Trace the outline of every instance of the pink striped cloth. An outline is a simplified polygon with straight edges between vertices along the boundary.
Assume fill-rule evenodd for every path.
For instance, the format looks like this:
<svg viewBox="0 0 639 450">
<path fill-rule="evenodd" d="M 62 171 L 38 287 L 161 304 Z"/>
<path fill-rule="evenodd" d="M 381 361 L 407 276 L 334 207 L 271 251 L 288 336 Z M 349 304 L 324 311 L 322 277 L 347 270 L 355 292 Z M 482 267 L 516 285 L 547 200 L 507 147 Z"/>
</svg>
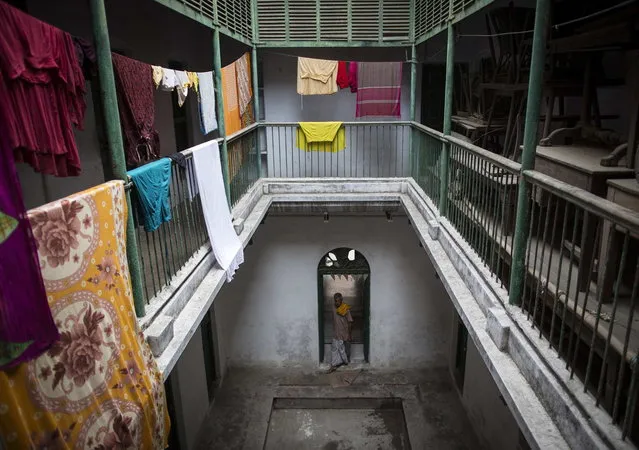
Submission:
<svg viewBox="0 0 639 450">
<path fill-rule="evenodd" d="M 357 69 L 357 96 L 356 117 L 379 116 L 400 117 L 402 70 L 402 62 L 359 62 Z"/>
</svg>

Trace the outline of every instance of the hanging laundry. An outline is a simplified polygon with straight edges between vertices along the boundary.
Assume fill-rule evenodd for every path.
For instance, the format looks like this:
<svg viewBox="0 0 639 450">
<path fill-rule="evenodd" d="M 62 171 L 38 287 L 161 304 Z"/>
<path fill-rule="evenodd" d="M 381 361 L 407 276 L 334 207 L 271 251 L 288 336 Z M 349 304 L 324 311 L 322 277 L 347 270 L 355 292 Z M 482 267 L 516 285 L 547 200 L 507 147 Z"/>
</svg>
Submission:
<svg viewBox="0 0 639 450">
<path fill-rule="evenodd" d="M 180 167 L 180 168 L 185 169 L 187 168 L 187 164 L 185 155 L 179 151 L 168 156 L 174 163 Z"/>
<path fill-rule="evenodd" d="M 300 122 L 297 131 L 296 144 L 299 149 L 309 152 L 336 152 L 344 150 L 346 141 L 345 134 L 345 129 L 342 125 L 342 122 Z"/>
<path fill-rule="evenodd" d="M 8 144 L 17 162 L 26 162 L 39 172 L 63 177 L 79 175 L 82 169 L 73 131 L 73 126 L 81 130 L 85 111 L 85 81 L 72 38 L 69 34 L 36 19 L 0 1 L 0 21 L 2 28 L 0 35 L 0 115 L 5 122 Z"/>
<path fill-rule="evenodd" d="M 212 249 L 216 259 L 221 268 L 227 272 L 227 281 L 231 281 L 235 272 L 244 261 L 243 246 L 234 229 L 225 191 L 218 144 L 216 140 L 212 140 L 192 148 L 193 158 L 205 221 Z"/>
<path fill-rule="evenodd" d="M 197 73 L 187 71 L 186 73 L 189 80 L 190 86 L 196 93 L 197 94 L 199 90 L 199 79 Z"/>
<path fill-rule="evenodd" d="M 0 142 L 0 200 L 0 371 L 37 357 L 59 339 L 59 334 L 51 315 L 38 262 L 36 247 L 30 224 L 26 216 L 21 189 L 11 152 L 5 143 Z M 4 133 L 3 124 L 7 122 L 0 122 L 0 133 Z M 51 243 L 50 250 L 55 251 L 55 243 Z"/>
<path fill-rule="evenodd" d="M 178 95 L 178 106 L 182 107 L 188 94 L 189 88 L 191 86 L 191 82 L 186 72 L 184 71 L 180 71 L 176 70 L 175 73 L 177 81 L 176 91 Z"/>
<path fill-rule="evenodd" d="M 151 162 L 127 172 L 133 183 L 136 192 L 140 207 L 141 219 L 147 232 L 155 231 L 162 223 L 170 221 L 172 217 L 170 205 L 171 162 L 170 158 L 163 158 L 159 160 Z"/>
<path fill-rule="evenodd" d="M 222 68 L 222 72 L 221 76 L 222 80 L 222 92 L 224 107 L 224 119 L 225 133 L 228 136 L 242 129 L 241 118 L 239 111 L 239 106 L 237 86 L 236 75 L 236 65 L 235 62 Z"/>
<path fill-rule="evenodd" d="M 250 54 L 247 52 L 235 62 L 236 64 L 237 79 L 239 99 L 241 123 L 241 127 L 244 128 L 254 123 L 255 119 L 252 100 L 253 98 L 251 72 L 251 67 Z"/>
<path fill-rule="evenodd" d="M 97 73 L 97 58 L 93 44 L 82 38 L 73 36 L 72 38 L 76 51 L 76 55 L 79 63 L 82 68 L 83 74 L 86 78 L 93 78 Z"/>
<path fill-rule="evenodd" d="M 158 66 L 152 65 L 153 81 L 156 89 L 158 89 L 162 82 L 164 75 L 164 70 L 162 67 Z"/>
<path fill-rule="evenodd" d="M 349 64 L 348 71 L 348 80 L 350 89 L 352 93 L 353 93 L 357 92 L 358 78 L 357 76 L 358 72 L 358 63 L 356 62 L 351 61 Z"/>
<path fill-rule="evenodd" d="M 159 136 L 154 127 L 155 105 L 152 69 L 150 65 L 113 53 L 112 55 L 118 98 L 121 125 L 123 133 L 126 161 L 129 166 L 136 166 L 152 160 L 158 159 L 160 154 L 160 147 Z"/>
<path fill-rule="evenodd" d="M 337 84 L 340 89 L 343 89 L 349 87 L 349 78 L 348 73 L 347 62 L 343 61 L 338 61 L 337 80 Z"/>
<path fill-rule="evenodd" d="M 213 72 L 205 72 L 203 73 L 198 73 L 199 85 L 199 106 L 201 131 L 206 135 L 214 130 L 218 127 L 216 115 L 216 111 L 215 88 L 213 78 Z"/>
<path fill-rule="evenodd" d="M 298 57 L 298 70 L 297 93 L 303 95 L 315 95 L 332 94 L 338 92 L 336 80 L 337 76 L 338 62 L 335 61 Z"/>
<path fill-rule="evenodd" d="M 160 86 L 162 90 L 167 91 L 173 91 L 177 87 L 179 83 L 176 74 L 176 70 L 170 69 L 162 68 L 163 74 L 162 80 Z"/>
<path fill-rule="evenodd" d="M 358 65 L 358 75 L 356 117 L 379 116 L 400 117 L 402 70 L 402 62 L 360 62 Z"/>
<path fill-rule="evenodd" d="M 188 198 L 192 201 L 199 192 L 199 190 L 195 168 L 193 163 L 187 164 L 186 171 L 186 177 L 188 192 Z"/>
<path fill-rule="evenodd" d="M 250 70 L 251 70 L 249 53 L 246 53 L 235 62 L 236 66 L 236 71 L 239 100 L 239 104 L 240 116 L 244 115 L 251 102 L 252 97 L 251 78 Z"/>
<path fill-rule="evenodd" d="M 127 211 L 123 181 L 113 181 L 31 211 L 29 216 L 38 248 L 38 255 L 50 308 L 61 337 L 48 352 L 10 372 L 0 372 L 0 405 L 2 413 L 0 432 L 7 450 L 34 448 L 109 448 L 164 449 L 168 444 L 169 420 L 162 377 L 136 320 L 126 256 L 125 234 Z"/>
</svg>

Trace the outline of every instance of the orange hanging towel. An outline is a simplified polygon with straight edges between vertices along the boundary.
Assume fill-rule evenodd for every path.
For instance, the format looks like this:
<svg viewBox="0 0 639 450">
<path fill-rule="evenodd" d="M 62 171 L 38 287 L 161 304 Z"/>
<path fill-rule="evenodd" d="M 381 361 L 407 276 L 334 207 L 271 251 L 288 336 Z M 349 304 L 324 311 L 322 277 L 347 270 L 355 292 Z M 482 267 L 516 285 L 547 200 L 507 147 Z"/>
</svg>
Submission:
<svg viewBox="0 0 639 450">
<path fill-rule="evenodd" d="M 228 136 L 242 129 L 237 86 L 236 63 L 234 62 L 222 68 L 222 82 L 224 110 L 225 134 Z"/>
</svg>

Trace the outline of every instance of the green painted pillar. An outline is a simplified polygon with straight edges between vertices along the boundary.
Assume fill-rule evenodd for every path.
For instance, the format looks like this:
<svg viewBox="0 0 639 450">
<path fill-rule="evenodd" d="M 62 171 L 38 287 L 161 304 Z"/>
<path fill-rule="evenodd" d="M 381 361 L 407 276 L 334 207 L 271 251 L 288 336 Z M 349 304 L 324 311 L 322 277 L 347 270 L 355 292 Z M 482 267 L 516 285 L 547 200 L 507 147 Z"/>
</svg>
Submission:
<svg viewBox="0 0 639 450">
<path fill-rule="evenodd" d="M 97 57 L 99 92 L 102 110 L 101 114 L 104 119 L 104 126 L 112 175 L 116 179 L 128 181 L 125 156 L 120 124 L 109 37 L 104 0 L 89 0 L 91 13 L 94 39 Z M 126 235 L 126 248 L 136 315 L 141 318 L 145 313 L 145 301 L 140 260 L 134 226 L 130 193 L 127 189 L 126 195 L 128 208 Z"/>
<path fill-rule="evenodd" d="M 447 46 L 446 67 L 444 108 L 443 132 L 446 136 L 451 134 L 451 126 L 452 108 L 454 84 L 454 58 L 455 44 L 454 27 L 451 22 L 447 28 Z M 446 215 L 447 211 L 448 185 L 448 178 L 450 151 L 450 143 L 446 142 L 442 144 L 442 153 L 440 159 L 440 168 L 439 211 L 441 215 Z"/>
<path fill-rule="evenodd" d="M 252 46 L 252 57 L 251 55 L 252 70 L 253 98 L 254 102 L 253 104 L 255 119 L 259 123 L 260 105 L 258 75 L 258 63 L 256 46 Z M 258 179 L 262 177 L 262 163 L 260 141 L 260 131 L 258 127 L 256 131 L 256 139 L 255 141 L 256 145 L 257 167 L 257 177 Z"/>
<path fill-rule="evenodd" d="M 550 0 L 537 0 L 536 5 L 531 64 L 527 100 L 521 166 L 521 171 L 530 170 L 534 168 L 537 140 L 537 134 L 543 85 L 547 34 L 549 18 Z M 513 243 L 512 263 L 510 276 L 509 303 L 517 305 L 521 302 L 526 271 L 525 260 L 529 216 L 528 203 L 530 195 L 530 185 L 520 173 L 517 205 L 516 222 Z"/>
<path fill-rule="evenodd" d="M 416 115 L 416 94 L 417 72 L 417 58 L 416 47 L 411 45 L 410 76 L 410 100 L 409 119 L 411 122 L 415 121 Z M 414 130 L 412 124 L 409 129 L 408 143 L 410 151 L 410 161 L 411 165 L 410 170 L 410 174 L 416 179 L 418 178 L 419 168 L 418 169 L 419 153 L 418 154 L 419 149 L 413 146 L 416 141 L 414 138 Z"/>
<path fill-rule="evenodd" d="M 221 68 L 220 34 L 218 28 L 214 28 L 213 32 L 214 70 L 214 81 L 216 93 L 217 115 L 218 128 L 220 137 L 224 138 L 220 149 L 222 170 L 226 194 L 229 205 L 231 205 L 230 186 L 228 158 L 228 153 L 224 117 L 224 105 Z"/>
<path fill-rule="evenodd" d="M 416 94 L 417 72 L 417 54 L 416 47 L 414 44 L 411 48 L 411 64 L 410 81 L 411 85 L 410 100 L 410 121 L 415 121 L 416 115 Z"/>
</svg>

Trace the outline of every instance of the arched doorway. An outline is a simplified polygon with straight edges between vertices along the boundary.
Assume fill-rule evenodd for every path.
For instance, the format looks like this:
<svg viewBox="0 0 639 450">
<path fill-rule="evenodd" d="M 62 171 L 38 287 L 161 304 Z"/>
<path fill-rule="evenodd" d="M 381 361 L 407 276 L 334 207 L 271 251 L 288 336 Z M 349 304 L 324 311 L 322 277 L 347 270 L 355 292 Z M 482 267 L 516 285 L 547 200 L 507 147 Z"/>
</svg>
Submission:
<svg viewBox="0 0 639 450">
<path fill-rule="evenodd" d="M 344 302 L 350 305 L 353 318 L 351 353 L 351 362 L 364 362 L 369 360 L 370 297 L 370 268 L 366 259 L 361 253 L 354 249 L 343 247 L 332 250 L 324 255 L 318 263 L 318 292 L 319 350 L 320 362 L 324 362 L 326 356 L 330 356 L 330 347 L 333 336 L 334 293 L 340 292 L 343 296 Z"/>
</svg>

